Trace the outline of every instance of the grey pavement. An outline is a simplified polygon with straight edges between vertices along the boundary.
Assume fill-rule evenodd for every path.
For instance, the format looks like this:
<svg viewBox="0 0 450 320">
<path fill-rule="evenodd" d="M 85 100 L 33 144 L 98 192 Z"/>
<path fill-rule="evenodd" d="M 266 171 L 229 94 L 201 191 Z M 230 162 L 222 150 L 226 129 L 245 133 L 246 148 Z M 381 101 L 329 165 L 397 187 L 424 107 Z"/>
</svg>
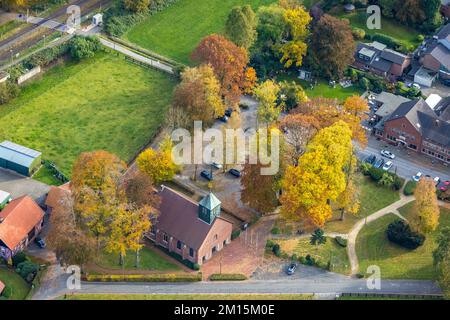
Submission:
<svg viewBox="0 0 450 320">
<path fill-rule="evenodd" d="M 377 141 L 374 136 L 370 136 L 367 147 L 363 150 L 358 148 L 357 155 L 361 160 L 372 154 L 376 155 L 379 159 L 381 157 L 380 152 L 383 149 L 389 150 L 397 156 L 393 161 L 393 166 L 390 171 L 392 172 L 396 172 L 400 177 L 411 180 L 416 173 L 420 171 L 425 175 L 429 175 L 433 177 L 439 177 L 443 180 L 450 180 L 450 167 L 441 164 L 437 159 L 433 159 L 425 155 L 417 153 L 411 150 L 408 150 L 403 147 L 398 147 L 390 145 L 383 141 Z"/>
<path fill-rule="evenodd" d="M 134 59 L 135 60 L 144 63 L 160 70 L 166 72 L 170 74 L 174 74 L 175 73 L 172 67 L 160 61 L 141 55 L 130 50 L 125 47 L 110 40 L 105 39 L 100 37 L 101 43 L 107 47 L 123 54 Z"/>
<path fill-rule="evenodd" d="M 199 294 L 209 294 L 230 293 L 243 294 L 247 293 L 256 294 L 260 294 L 264 293 L 268 294 L 283 293 L 291 294 L 300 293 L 309 293 L 322 294 L 331 293 L 335 294 L 348 293 L 370 293 L 413 294 L 417 295 L 436 294 L 441 294 L 441 290 L 434 282 L 430 281 L 398 280 L 392 281 L 386 280 L 382 280 L 380 290 L 372 290 L 368 289 L 366 280 L 362 279 L 341 279 L 323 281 L 320 277 L 316 279 L 288 280 L 254 281 L 236 282 L 217 282 L 213 283 L 209 282 L 189 283 L 156 283 L 152 284 L 148 283 L 131 284 L 123 283 L 82 283 L 81 290 L 69 291 L 70 293 L 99 294 L 105 293 L 116 294 Z"/>
<path fill-rule="evenodd" d="M 22 176 L 11 171 L 0 169 L 0 190 L 10 193 L 13 199 L 26 195 L 30 196 L 41 205 L 45 199 L 46 195 L 50 189 L 50 186 L 38 181 L 32 179 L 27 177 Z"/>
</svg>

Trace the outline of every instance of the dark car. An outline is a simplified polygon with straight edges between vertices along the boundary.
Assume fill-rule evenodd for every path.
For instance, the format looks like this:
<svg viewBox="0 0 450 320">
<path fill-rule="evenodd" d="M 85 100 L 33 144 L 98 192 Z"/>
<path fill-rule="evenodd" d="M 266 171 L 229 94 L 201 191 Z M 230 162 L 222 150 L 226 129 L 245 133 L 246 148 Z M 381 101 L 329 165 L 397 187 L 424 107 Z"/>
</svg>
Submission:
<svg viewBox="0 0 450 320">
<path fill-rule="evenodd" d="M 221 117 L 220 116 L 219 120 L 225 123 L 229 122 L 228 121 L 228 117 L 225 115 Z"/>
<path fill-rule="evenodd" d="M 297 266 L 295 263 L 291 263 L 288 267 L 286 271 L 287 275 L 293 275 L 295 273 Z"/>
<path fill-rule="evenodd" d="M 230 169 L 228 172 L 232 175 L 239 178 L 240 176 L 241 178 L 241 172 L 239 170 L 235 169 Z"/>
<path fill-rule="evenodd" d="M 46 243 L 45 243 L 44 239 L 43 239 L 40 237 L 36 237 L 35 239 L 35 243 L 37 244 L 39 248 L 43 248 L 42 249 L 46 247 Z"/>
<path fill-rule="evenodd" d="M 233 110 L 232 108 L 229 108 L 225 110 L 225 116 L 230 117 L 231 117 Z"/>
<path fill-rule="evenodd" d="M 447 80 L 443 80 L 442 83 L 446 86 L 450 87 L 450 79 L 445 79 Z"/>
<path fill-rule="evenodd" d="M 450 187 L 450 181 L 440 181 L 437 186 L 438 190 L 443 191 L 441 192 L 446 192 Z"/>
<path fill-rule="evenodd" d="M 200 176 L 208 180 L 208 181 L 212 181 L 213 180 L 213 176 L 210 171 L 204 170 L 205 171 L 201 171 Z"/>
<path fill-rule="evenodd" d="M 376 161 L 376 159 L 377 159 L 375 155 L 371 154 L 373 155 L 368 156 L 365 160 L 365 162 L 373 165 Z"/>
<path fill-rule="evenodd" d="M 376 161 L 373 166 L 376 168 L 381 168 L 384 164 L 384 160 L 382 159 L 380 159 Z"/>
</svg>

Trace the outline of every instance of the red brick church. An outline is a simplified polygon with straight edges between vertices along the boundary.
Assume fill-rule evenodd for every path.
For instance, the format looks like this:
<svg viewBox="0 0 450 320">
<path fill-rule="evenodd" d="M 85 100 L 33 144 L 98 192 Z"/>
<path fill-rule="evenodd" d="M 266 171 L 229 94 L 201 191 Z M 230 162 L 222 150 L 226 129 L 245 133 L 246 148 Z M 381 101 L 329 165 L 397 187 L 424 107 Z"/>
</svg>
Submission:
<svg viewBox="0 0 450 320">
<path fill-rule="evenodd" d="M 194 263 L 201 265 L 212 257 L 215 252 L 222 250 L 225 246 L 231 242 L 232 223 L 221 217 L 221 203 L 217 197 L 211 192 L 198 203 L 187 197 L 163 185 L 162 191 L 159 194 L 161 198 L 160 213 L 147 236 L 151 240 L 156 244 L 180 255 L 181 259 L 186 259 Z"/>
</svg>

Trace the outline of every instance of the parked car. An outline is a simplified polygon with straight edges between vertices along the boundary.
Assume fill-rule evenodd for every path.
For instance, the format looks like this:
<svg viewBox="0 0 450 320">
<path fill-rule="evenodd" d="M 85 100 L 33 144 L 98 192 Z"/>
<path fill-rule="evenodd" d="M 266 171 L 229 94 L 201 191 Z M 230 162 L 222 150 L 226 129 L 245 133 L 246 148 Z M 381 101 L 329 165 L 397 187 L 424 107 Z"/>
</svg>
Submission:
<svg viewBox="0 0 450 320">
<path fill-rule="evenodd" d="M 443 191 L 441 192 L 446 192 L 450 187 L 450 181 L 441 181 L 437 186 L 438 190 Z"/>
<path fill-rule="evenodd" d="M 422 172 L 418 172 L 414 177 L 413 175 L 413 179 L 415 182 L 419 182 L 423 175 L 423 174 Z"/>
<path fill-rule="evenodd" d="M 365 162 L 373 165 L 376 161 L 376 159 L 377 159 L 375 155 L 371 154 L 373 155 L 368 156 L 365 160 Z"/>
<path fill-rule="evenodd" d="M 435 177 L 433 181 L 434 181 L 437 186 L 440 182 L 440 178 L 439 177 Z"/>
<path fill-rule="evenodd" d="M 380 154 L 381 152 L 381 156 L 382 155 L 388 158 L 393 159 L 395 158 L 395 156 L 392 152 L 385 150 L 381 150 Z"/>
<path fill-rule="evenodd" d="M 388 161 L 383 165 L 382 169 L 386 171 L 390 170 L 393 165 L 393 162 L 392 161 Z"/>
<path fill-rule="evenodd" d="M 419 84 L 415 83 L 414 84 L 413 82 L 412 87 L 420 91 L 421 90 L 421 86 Z"/>
<path fill-rule="evenodd" d="M 450 87 L 450 79 L 445 79 L 447 80 L 443 80 L 442 83 L 444 85 Z"/>
<path fill-rule="evenodd" d="M 217 169 L 222 169 L 222 165 L 218 163 L 214 162 L 210 162 L 212 163 L 208 164 Z"/>
<path fill-rule="evenodd" d="M 204 171 L 201 171 L 200 176 L 206 179 L 206 180 L 211 181 L 213 180 L 213 176 L 211 172 L 206 170 L 202 170 Z"/>
<path fill-rule="evenodd" d="M 231 117 L 233 110 L 232 108 L 229 108 L 225 110 L 225 116 L 230 117 Z"/>
<path fill-rule="evenodd" d="M 225 123 L 229 122 L 228 121 L 228 117 L 225 115 L 221 117 L 220 116 L 219 120 Z"/>
<path fill-rule="evenodd" d="M 241 177 L 241 172 L 239 170 L 235 169 L 230 169 L 228 172 L 232 175 L 238 178 Z"/>
<path fill-rule="evenodd" d="M 384 165 L 384 160 L 382 159 L 378 159 L 373 166 L 374 166 L 374 167 L 379 169 L 380 168 Z"/>
<path fill-rule="evenodd" d="M 35 239 L 35 243 L 37 244 L 39 248 L 43 249 L 46 248 L 46 244 L 44 240 L 45 239 L 43 239 L 40 237 L 36 237 Z"/>
<path fill-rule="evenodd" d="M 295 263 L 291 263 L 288 267 L 286 271 L 287 275 L 293 275 L 295 272 L 297 268 L 297 265 Z"/>
</svg>

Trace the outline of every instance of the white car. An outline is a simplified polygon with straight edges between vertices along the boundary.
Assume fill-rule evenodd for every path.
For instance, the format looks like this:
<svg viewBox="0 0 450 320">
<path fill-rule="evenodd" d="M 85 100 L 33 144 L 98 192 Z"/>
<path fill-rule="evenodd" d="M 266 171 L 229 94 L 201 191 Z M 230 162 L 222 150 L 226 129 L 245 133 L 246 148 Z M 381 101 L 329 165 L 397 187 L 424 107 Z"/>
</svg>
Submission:
<svg viewBox="0 0 450 320">
<path fill-rule="evenodd" d="M 412 87 L 418 90 L 421 90 L 421 86 L 419 84 L 415 83 L 414 84 L 413 82 Z"/>
<path fill-rule="evenodd" d="M 390 170 L 393 165 L 393 162 L 392 161 L 388 161 L 383 165 L 382 169 L 386 171 Z"/>
<path fill-rule="evenodd" d="M 439 177 L 435 177 L 434 180 L 434 181 L 437 186 L 440 182 L 440 178 Z"/>
<path fill-rule="evenodd" d="M 423 173 L 419 172 L 414 176 L 413 175 L 413 179 L 415 182 L 419 182 L 423 175 Z"/>
<path fill-rule="evenodd" d="M 381 152 L 381 156 L 382 155 L 388 158 L 393 159 L 395 158 L 395 155 L 389 151 L 385 150 L 381 150 L 380 154 Z"/>
<path fill-rule="evenodd" d="M 216 162 L 210 162 L 212 163 L 208 163 L 208 164 L 217 169 L 222 169 L 223 166 L 220 164 Z"/>
</svg>

